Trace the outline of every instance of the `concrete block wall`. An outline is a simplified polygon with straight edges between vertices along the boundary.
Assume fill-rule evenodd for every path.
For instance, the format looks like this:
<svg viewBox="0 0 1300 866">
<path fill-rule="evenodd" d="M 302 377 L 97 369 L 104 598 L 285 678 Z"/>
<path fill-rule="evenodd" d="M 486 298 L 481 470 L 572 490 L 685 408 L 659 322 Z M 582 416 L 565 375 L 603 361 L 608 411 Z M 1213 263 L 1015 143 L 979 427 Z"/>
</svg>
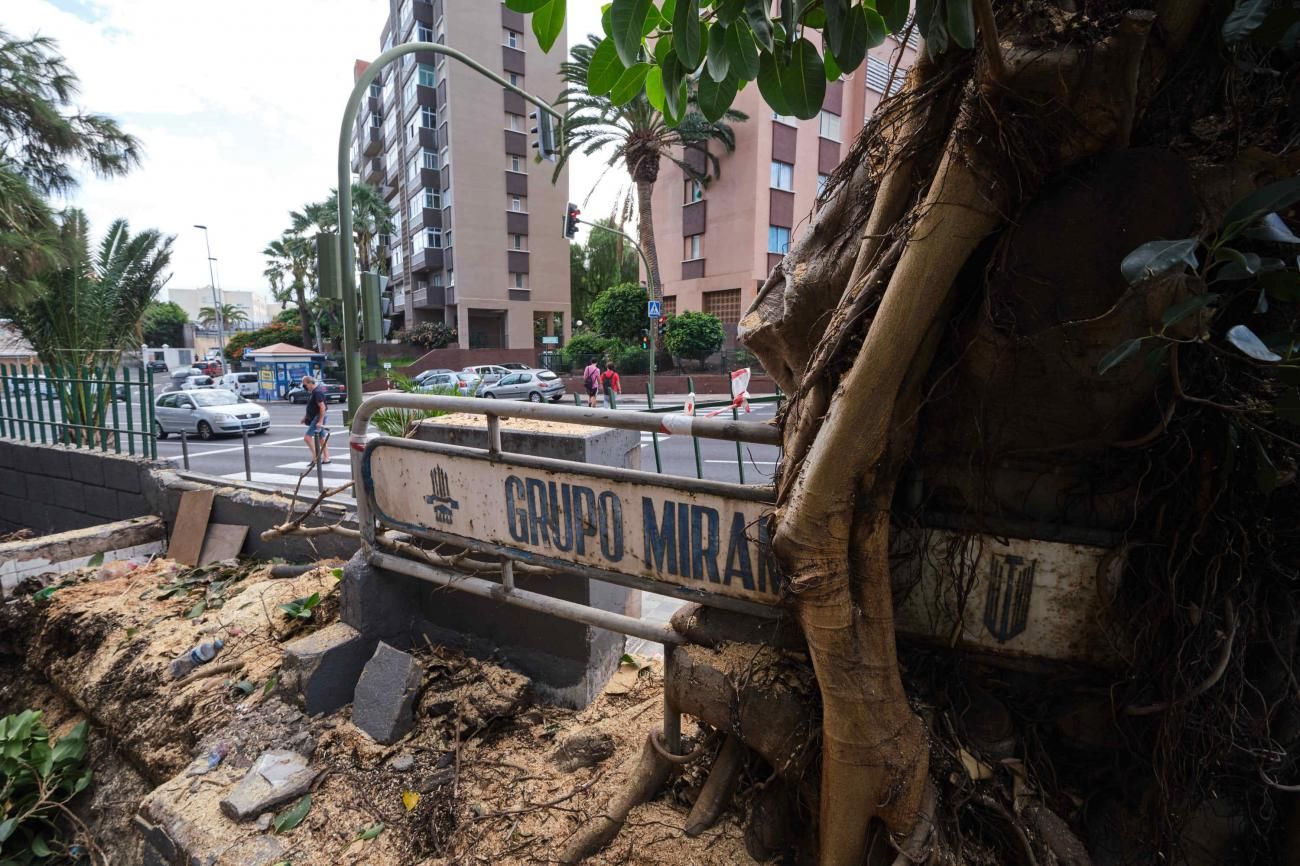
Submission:
<svg viewBox="0 0 1300 866">
<path fill-rule="evenodd" d="M 149 486 L 150 463 L 142 459 L 64 446 L 43 445 L 0 439 L 0 533 L 27 527 L 41 533 L 61 532 L 152 513 L 144 492 Z"/>
</svg>

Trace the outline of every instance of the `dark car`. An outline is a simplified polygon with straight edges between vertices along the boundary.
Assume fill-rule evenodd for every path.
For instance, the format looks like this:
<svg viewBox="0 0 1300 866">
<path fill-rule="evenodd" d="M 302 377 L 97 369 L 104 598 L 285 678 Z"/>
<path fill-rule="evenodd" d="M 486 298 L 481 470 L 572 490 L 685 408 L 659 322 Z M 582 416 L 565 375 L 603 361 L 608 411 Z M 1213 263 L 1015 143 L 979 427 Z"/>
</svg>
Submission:
<svg viewBox="0 0 1300 866">
<path fill-rule="evenodd" d="M 346 386 L 341 382 L 326 379 L 320 382 L 319 386 L 323 391 L 327 402 L 344 402 L 347 398 Z M 285 399 L 293 403 L 305 404 L 309 397 L 307 390 L 299 385 L 287 392 Z"/>
<path fill-rule="evenodd" d="M 168 372 L 168 368 L 167 364 L 164 360 L 156 359 L 147 362 L 145 368 L 153 372 L 160 372 L 164 373 Z"/>
</svg>

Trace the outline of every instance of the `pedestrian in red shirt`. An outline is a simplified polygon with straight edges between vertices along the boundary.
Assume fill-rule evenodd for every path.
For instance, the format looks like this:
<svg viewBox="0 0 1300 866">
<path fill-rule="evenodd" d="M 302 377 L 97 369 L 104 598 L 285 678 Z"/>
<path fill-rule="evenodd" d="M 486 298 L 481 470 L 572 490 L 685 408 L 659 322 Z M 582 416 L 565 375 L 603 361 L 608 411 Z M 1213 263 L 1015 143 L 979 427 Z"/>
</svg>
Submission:
<svg viewBox="0 0 1300 866">
<path fill-rule="evenodd" d="M 614 366 L 611 362 L 607 364 L 606 369 L 601 375 L 601 379 L 606 398 L 607 405 L 610 409 L 615 407 L 615 395 L 621 395 L 621 386 L 619 374 L 614 370 Z"/>
</svg>

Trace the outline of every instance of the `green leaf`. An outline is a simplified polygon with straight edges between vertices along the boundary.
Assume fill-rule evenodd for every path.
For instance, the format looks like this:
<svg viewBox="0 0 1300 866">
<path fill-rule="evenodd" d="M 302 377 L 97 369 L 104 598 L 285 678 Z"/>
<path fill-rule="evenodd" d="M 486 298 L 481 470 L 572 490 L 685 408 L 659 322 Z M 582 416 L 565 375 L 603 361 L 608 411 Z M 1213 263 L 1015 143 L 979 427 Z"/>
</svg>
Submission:
<svg viewBox="0 0 1300 866">
<path fill-rule="evenodd" d="M 1225 43 L 1232 44 L 1246 38 L 1264 22 L 1273 3 L 1272 0 L 1238 0 L 1235 6 L 1225 20 L 1221 30 L 1222 37 Z"/>
<path fill-rule="evenodd" d="M 660 67 L 654 66 L 647 73 L 644 84 L 647 98 L 653 107 L 662 114 L 665 110 L 665 97 L 662 76 L 662 71 Z"/>
<path fill-rule="evenodd" d="M 836 63 L 842 72 L 852 72 L 863 62 L 872 38 L 871 29 L 866 9 L 861 6 L 854 6 L 849 10 L 845 23 L 845 30 L 840 50 L 834 53 Z M 880 36 L 884 36 L 883 31 Z"/>
<path fill-rule="evenodd" d="M 1145 338 L 1133 338 L 1118 345 L 1111 350 L 1099 361 L 1097 371 L 1099 375 L 1104 375 L 1111 369 L 1124 361 L 1137 352 Z"/>
<path fill-rule="evenodd" d="M 793 114 L 786 100 L 783 79 L 786 70 L 782 69 L 776 59 L 771 53 L 765 51 L 760 54 L 758 77 L 757 81 L 760 92 L 766 102 L 777 114 L 788 115 Z"/>
<path fill-rule="evenodd" d="M 614 86 L 610 95 L 611 102 L 616 105 L 623 105 L 633 100 L 642 90 L 648 74 L 652 67 L 647 63 L 637 63 L 624 72 Z"/>
<path fill-rule="evenodd" d="M 1257 360 L 1268 362 L 1282 361 L 1282 357 L 1269 349 L 1259 337 L 1246 325 L 1238 324 L 1229 329 L 1226 334 L 1228 341 L 1245 354 Z"/>
<path fill-rule="evenodd" d="M 737 21 L 727 29 L 727 41 L 726 46 L 732 72 L 742 81 L 753 81 L 760 73 L 760 53 L 747 22 Z"/>
<path fill-rule="evenodd" d="M 920 34 L 926 43 L 927 52 L 931 58 L 936 58 L 944 53 L 948 46 L 948 34 L 945 27 L 942 0 L 916 0 L 916 25 Z"/>
<path fill-rule="evenodd" d="M 613 0 L 610 9 L 610 22 L 609 35 L 613 39 L 619 59 L 629 69 L 639 62 L 643 35 L 643 27 L 653 4 L 651 0 Z"/>
<path fill-rule="evenodd" d="M 30 850 L 35 856 L 43 858 L 51 856 L 52 852 L 43 835 L 37 834 L 32 837 L 30 845 Z"/>
<path fill-rule="evenodd" d="M 99 552 L 90 557 L 86 564 L 86 567 L 95 568 L 102 566 L 104 562 L 104 552 Z"/>
<path fill-rule="evenodd" d="M 33 594 L 32 599 L 37 602 L 46 601 L 61 587 L 55 586 L 48 586 Z"/>
<path fill-rule="evenodd" d="M 229 687 L 232 691 L 237 692 L 246 697 L 252 694 L 256 688 L 256 683 L 245 679 L 234 683 Z"/>
<path fill-rule="evenodd" d="M 727 48 L 727 28 L 716 22 L 708 29 L 708 45 L 706 55 L 706 70 L 707 76 L 718 82 L 724 80 L 728 75 L 730 64 Z"/>
<path fill-rule="evenodd" d="M 675 53 L 687 70 L 696 70 L 704 58 L 704 53 L 700 38 L 699 11 L 699 0 L 677 0 L 672 21 L 675 40 Z"/>
<path fill-rule="evenodd" d="M 730 28 L 735 21 L 738 20 L 744 11 L 745 4 L 745 0 L 717 0 L 716 5 L 717 14 L 716 12 L 717 21 L 725 27 Z"/>
<path fill-rule="evenodd" d="M 824 7 L 827 23 L 823 32 L 824 42 L 829 54 L 838 54 L 842 49 L 843 41 L 847 28 L 849 9 L 848 0 L 824 0 Z"/>
<path fill-rule="evenodd" d="M 745 17 L 757 45 L 768 52 L 774 52 L 775 46 L 771 21 L 769 17 L 770 3 L 765 0 L 745 0 Z"/>
<path fill-rule="evenodd" d="M 532 29 L 543 52 L 549 52 L 559 35 L 563 33 L 567 0 L 553 0 L 536 11 L 532 18 Z"/>
<path fill-rule="evenodd" d="M 800 38 L 793 47 L 789 64 L 781 82 L 790 113 L 801 119 L 808 119 L 817 115 L 822 107 L 827 83 L 822 58 L 813 43 L 805 38 Z"/>
<path fill-rule="evenodd" d="M 876 0 L 876 10 L 884 19 L 889 32 L 898 34 L 902 32 L 905 27 L 910 9 L 910 0 Z"/>
<path fill-rule="evenodd" d="M 1217 257 L 1226 260 L 1226 264 L 1215 272 L 1214 280 L 1242 280 L 1254 275 L 1260 271 L 1262 264 L 1261 258 L 1258 254 L 1251 252 L 1244 253 L 1228 247 L 1221 247 L 1217 253 Z"/>
<path fill-rule="evenodd" d="M 687 80 L 688 74 L 685 68 L 676 57 L 674 53 L 669 55 L 659 67 L 662 71 L 665 103 L 664 110 L 665 116 L 670 119 L 671 125 L 676 125 L 684 114 L 686 106 Z"/>
<path fill-rule="evenodd" d="M 1127 255 L 1121 264 L 1121 272 L 1130 285 L 1157 275 L 1184 264 L 1194 268 L 1199 265 L 1195 252 L 1199 242 L 1195 237 L 1172 241 L 1153 241 L 1144 244 Z"/>
<path fill-rule="evenodd" d="M 278 674 L 273 674 L 267 681 L 262 690 L 263 697 L 269 696 L 278 683 Z"/>
<path fill-rule="evenodd" d="M 1284 210 L 1300 200 L 1300 177 L 1293 177 L 1266 186 L 1245 196 L 1233 205 L 1226 214 L 1224 220 L 1226 225 L 1242 223 L 1248 225 L 1267 213 Z"/>
<path fill-rule="evenodd" d="M 367 841 L 372 840 L 379 836 L 385 829 L 385 825 L 381 822 L 370 826 L 358 832 L 355 838 L 358 841 Z"/>
<path fill-rule="evenodd" d="M 1204 293 L 1186 298 L 1168 307 L 1162 315 L 1161 320 L 1162 328 L 1167 328 L 1186 318 L 1219 298 L 1218 293 Z"/>
<path fill-rule="evenodd" d="M 975 45 L 975 25 L 972 7 L 972 0 L 945 0 L 947 13 L 946 18 L 947 29 L 954 42 L 962 48 L 969 50 Z"/>
<path fill-rule="evenodd" d="M 505 0 L 505 4 L 510 10 L 526 14 L 535 12 L 553 0 Z"/>
<path fill-rule="evenodd" d="M 653 50 L 654 63 L 662 65 L 668 61 L 668 57 L 673 53 L 673 36 L 670 33 L 656 40 Z"/>
<path fill-rule="evenodd" d="M 727 77 L 721 82 L 714 82 L 708 75 L 699 77 L 697 99 L 700 110 L 709 121 L 715 122 L 721 119 L 734 100 L 738 87 L 736 80 L 731 77 Z"/>
<path fill-rule="evenodd" d="M 1295 234 L 1277 213 L 1269 213 L 1263 217 L 1258 226 L 1246 231 L 1245 235 L 1252 239 L 1271 243 L 1290 244 L 1300 244 L 1300 237 Z"/>
<path fill-rule="evenodd" d="M 586 70 L 586 89 L 592 96 L 603 96 L 612 90 L 626 69 L 619 57 L 619 52 L 614 46 L 614 39 L 603 39 L 591 55 L 591 61 Z"/>
<path fill-rule="evenodd" d="M 192 620 L 196 619 L 202 615 L 206 609 L 207 605 L 206 600 L 200 600 L 194 605 L 186 615 L 186 619 Z"/>
<path fill-rule="evenodd" d="M 18 822 L 18 818 L 14 817 L 0 822 L 0 843 L 2 843 L 10 837 L 17 826 Z"/>
<path fill-rule="evenodd" d="M 310 810 L 312 803 L 312 798 L 310 792 L 298 800 L 295 805 L 277 814 L 272 823 L 273 832 L 278 835 L 289 832 L 301 824 Z"/>
<path fill-rule="evenodd" d="M 832 53 L 828 51 L 823 58 L 825 76 L 828 82 L 836 81 L 841 77 L 842 72 L 836 62 Z"/>
</svg>

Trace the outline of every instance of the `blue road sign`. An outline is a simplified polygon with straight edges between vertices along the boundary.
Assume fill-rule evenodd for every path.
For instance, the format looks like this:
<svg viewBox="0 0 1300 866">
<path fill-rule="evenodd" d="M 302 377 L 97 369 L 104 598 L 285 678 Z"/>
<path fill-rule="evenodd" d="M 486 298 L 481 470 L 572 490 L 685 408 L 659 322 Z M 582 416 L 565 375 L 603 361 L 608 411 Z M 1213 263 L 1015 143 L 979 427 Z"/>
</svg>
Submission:
<svg viewBox="0 0 1300 866">
<path fill-rule="evenodd" d="M 653 319 L 659 319 L 662 315 L 662 301 L 658 300 L 649 300 L 647 314 L 648 318 Z"/>
</svg>

